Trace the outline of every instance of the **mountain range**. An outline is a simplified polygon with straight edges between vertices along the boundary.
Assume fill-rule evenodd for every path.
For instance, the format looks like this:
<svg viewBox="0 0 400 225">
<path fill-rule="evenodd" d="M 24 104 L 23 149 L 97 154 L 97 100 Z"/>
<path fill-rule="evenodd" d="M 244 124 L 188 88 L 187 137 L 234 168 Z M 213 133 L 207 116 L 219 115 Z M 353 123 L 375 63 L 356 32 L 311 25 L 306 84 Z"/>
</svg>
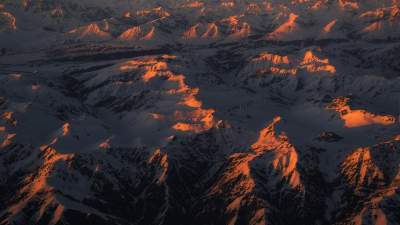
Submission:
<svg viewBox="0 0 400 225">
<path fill-rule="evenodd" d="M 83 224 L 112 225 L 400 225 L 400 1 L 392 0 L 78 0 L 0 0 L 0 225 L 79 225 Z"/>
</svg>

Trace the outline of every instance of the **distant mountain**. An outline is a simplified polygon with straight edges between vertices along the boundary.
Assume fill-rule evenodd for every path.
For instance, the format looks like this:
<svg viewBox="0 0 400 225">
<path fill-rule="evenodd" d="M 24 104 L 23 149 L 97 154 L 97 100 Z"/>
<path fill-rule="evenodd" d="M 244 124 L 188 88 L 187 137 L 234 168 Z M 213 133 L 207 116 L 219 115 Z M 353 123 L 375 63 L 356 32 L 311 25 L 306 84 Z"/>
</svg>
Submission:
<svg viewBox="0 0 400 225">
<path fill-rule="evenodd" d="M 0 0 L 0 225 L 16 225 L 31 224 L 56 225 L 104 224 L 111 225 L 293 225 L 395 225 L 400 224 L 400 52 L 400 2 L 393 0 L 382 1 L 330 0 L 214 0 L 210 1 L 68 0 L 64 1 L 36 0 L 12 1 Z"/>
</svg>

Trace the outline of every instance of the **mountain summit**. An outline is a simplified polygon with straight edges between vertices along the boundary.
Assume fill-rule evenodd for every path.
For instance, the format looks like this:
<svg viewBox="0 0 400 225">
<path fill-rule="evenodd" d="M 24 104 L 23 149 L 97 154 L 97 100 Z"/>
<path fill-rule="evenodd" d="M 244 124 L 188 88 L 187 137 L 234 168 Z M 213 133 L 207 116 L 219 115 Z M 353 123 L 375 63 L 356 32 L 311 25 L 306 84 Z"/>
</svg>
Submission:
<svg viewBox="0 0 400 225">
<path fill-rule="evenodd" d="M 400 225 L 400 1 L 392 0 L 196 0 L 26 0 L 16 1 L 0 0 L 0 225 L 78 225 L 82 224 L 115 225 Z"/>
</svg>

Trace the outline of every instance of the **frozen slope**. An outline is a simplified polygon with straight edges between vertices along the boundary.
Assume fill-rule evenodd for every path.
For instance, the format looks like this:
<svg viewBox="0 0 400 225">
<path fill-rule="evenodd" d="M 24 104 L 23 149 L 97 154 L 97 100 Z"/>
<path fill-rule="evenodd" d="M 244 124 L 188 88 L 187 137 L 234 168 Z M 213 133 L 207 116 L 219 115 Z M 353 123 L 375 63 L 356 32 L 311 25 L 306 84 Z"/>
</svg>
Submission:
<svg viewBox="0 0 400 225">
<path fill-rule="evenodd" d="M 316 0 L 304 1 L 77 1 L 0 1 L 0 225 L 41 224 L 174 225 L 178 224 L 209 225 L 261 225 L 318 224 L 397 225 L 400 220 L 400 138 L 399 115 L 400 111 L 399 4 L 395 1 Z"/>
</svg>

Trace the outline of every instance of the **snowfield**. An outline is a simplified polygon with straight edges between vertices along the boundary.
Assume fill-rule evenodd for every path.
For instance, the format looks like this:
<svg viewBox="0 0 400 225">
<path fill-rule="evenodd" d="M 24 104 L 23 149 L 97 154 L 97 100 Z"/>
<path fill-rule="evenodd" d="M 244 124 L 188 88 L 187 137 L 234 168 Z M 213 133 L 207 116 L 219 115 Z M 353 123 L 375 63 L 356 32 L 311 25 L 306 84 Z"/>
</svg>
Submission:
<svg viewBox="0 0 400 225">
<path fill-rule="evenodd" d="M 399 1 L 315 0 L 162 0 L 72 0 L 16 1 L 0 0 L 0 225 L 42 224 L 47 225 L 77 225 L 81 224 L 112 225 L 329 225 L 400 225 L 400 5 Z"/>
</svg>

